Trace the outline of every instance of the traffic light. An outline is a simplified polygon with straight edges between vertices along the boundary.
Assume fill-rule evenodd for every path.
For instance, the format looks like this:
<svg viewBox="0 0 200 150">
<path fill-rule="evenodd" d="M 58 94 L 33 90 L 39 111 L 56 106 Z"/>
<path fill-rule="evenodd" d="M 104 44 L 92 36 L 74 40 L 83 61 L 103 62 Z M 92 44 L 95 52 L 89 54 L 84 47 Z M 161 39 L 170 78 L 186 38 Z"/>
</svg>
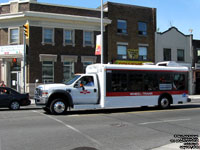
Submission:
<svg viewBox="0 0 200 150">
<path fill-rule="evenodd" d="M 29 22 L 27 20 L 26 24 L 23 25 L 24 28 L 24 32 L 26 39 L 29 39 Z"/>
<path fill-rule="evenodd" d="M 17 58 L 13 58 L 12 61 L 13 67 L 16 67 L 17 65 Z"/>
</svg>

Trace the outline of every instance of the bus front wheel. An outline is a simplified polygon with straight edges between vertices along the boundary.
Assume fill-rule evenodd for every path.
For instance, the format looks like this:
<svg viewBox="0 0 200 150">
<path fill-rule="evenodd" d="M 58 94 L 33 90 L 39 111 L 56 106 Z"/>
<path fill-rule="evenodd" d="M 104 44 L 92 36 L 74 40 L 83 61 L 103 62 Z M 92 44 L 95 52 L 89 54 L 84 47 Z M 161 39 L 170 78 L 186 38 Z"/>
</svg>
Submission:
<svg viewBox="0 0 200 150">
<path fill-rule="evenodd" d="M 163 96 L 159 98 L 159 103 L 158 104 L 159 108 L 164 109 L 166 109 L 170 107 L 170 98 L 166 96 Z"/>
<path fill-rule="evenodd" d="M 60 99 L 56 99 L 52 101 L 50 105 L 50 112 L 53 114 L 57 115 L 64 114 L 67 110 L 68 106 L 66 102 L 64 101 L 66 100 Z"/>
</svg>

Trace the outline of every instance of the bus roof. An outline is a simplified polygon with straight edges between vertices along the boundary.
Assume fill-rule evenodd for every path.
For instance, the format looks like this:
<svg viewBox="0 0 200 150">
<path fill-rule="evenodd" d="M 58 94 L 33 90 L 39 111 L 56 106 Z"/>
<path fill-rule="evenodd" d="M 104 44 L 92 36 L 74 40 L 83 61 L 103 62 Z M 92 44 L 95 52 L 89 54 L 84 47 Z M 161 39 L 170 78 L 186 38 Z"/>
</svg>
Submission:
<svg viewBox="0 0 200 150">
<path fill-rule="evenodd" d="M 87 65 L 86 72 L 87 73 L 97 72 L 101 72 L 100 70 L 104 69 L 103 68 L 107 70 L 140 70 L 157 71 L 171 71 L 178 72 L 176 71 L 181 72 L 187 72 L 189 70 L 188 67 L 180 66 L 173 67 L 165 66 L 149 65 L 130 65 L 114 64 L 93 64 L 88 66 Z"/>
</svg>

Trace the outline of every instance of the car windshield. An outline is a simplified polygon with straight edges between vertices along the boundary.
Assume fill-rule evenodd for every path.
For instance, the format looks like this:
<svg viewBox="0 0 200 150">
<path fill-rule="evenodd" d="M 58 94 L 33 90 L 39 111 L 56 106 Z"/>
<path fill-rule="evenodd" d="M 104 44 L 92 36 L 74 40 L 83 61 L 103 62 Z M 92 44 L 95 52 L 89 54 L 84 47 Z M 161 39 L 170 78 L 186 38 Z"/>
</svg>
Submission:
<svg viewBox="0 0 200 150">
<path fill-rule="evenodd" d="M 75 75 L 73 76 L 67 80 L 66 79 L 63 83 L 67 85 L 69 85 L 75 82 L 81 75 Z"/>
</svg>

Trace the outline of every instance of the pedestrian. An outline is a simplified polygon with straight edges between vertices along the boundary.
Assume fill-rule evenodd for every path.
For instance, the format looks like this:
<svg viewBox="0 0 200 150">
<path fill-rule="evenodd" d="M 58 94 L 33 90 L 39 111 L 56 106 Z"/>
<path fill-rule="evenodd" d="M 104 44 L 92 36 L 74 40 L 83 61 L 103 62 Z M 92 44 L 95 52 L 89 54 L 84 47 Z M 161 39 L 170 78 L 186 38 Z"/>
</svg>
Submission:
<svg viewBox="0 0 200 150">
<path fill-rule="evenodd" d="M 2 87 L 6 87 L 6 84 L 5 86 L 4 81 L 1 81 L 0 87 L 1 86 Z"/>
</svg>

